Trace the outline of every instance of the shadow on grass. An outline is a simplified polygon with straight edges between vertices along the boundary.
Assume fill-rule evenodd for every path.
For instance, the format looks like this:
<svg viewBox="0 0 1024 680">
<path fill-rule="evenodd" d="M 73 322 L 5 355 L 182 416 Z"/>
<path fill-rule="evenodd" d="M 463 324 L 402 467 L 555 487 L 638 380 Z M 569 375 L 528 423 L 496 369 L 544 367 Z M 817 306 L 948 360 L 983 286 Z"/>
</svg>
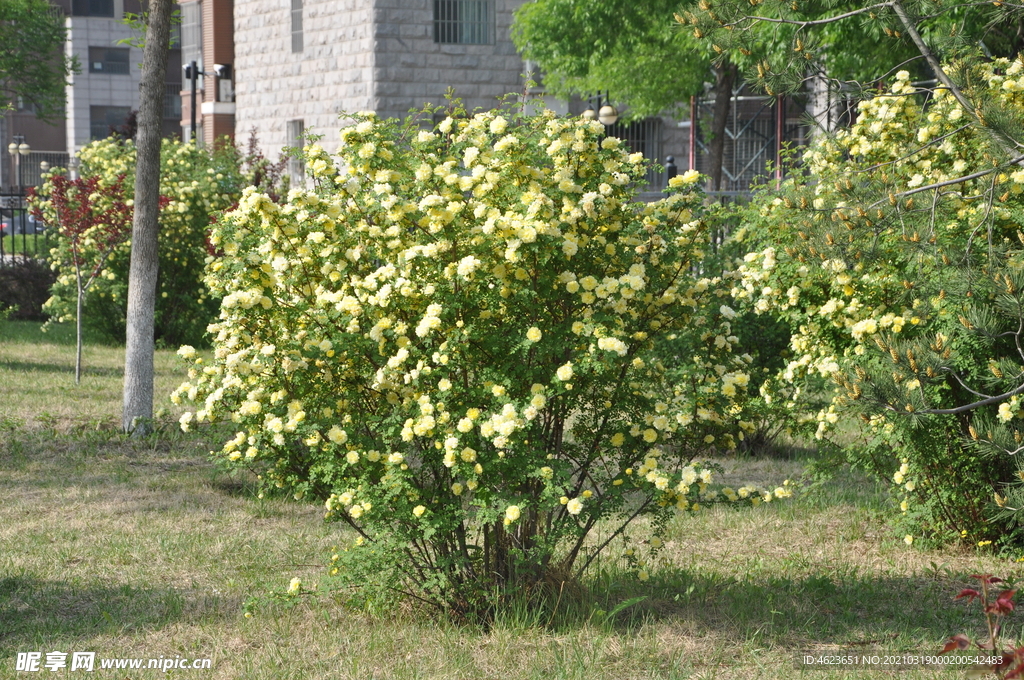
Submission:
<svg viewBox="0 0 1024 680">
<path fill-rule="evenodd" d="M 236 618 L 241 610 L 241 600 L 166 588 L 137 588 L 130 586 L 78 586 L 63 582 L 36 579 L 31 576 L 10 576 L 0 579 L 0 658 L 13 657 L 20 651 L 71 651 L 71 647 L 86 649 L 79 642 L 101 635 L 125 636 L 140 631 L 157 630 L 180 621 L 195 622 L 221 621 Z"/>
<path fill-rule="evenodd" d="M 70 377 L 74 377 L 74 363 L 53 363 L 31 362 L 12 360 L 0 360 L 0 368 L 14 372 L 30 374 L 36 372 L 45 373 L 66 374 Z M 83 362 L 82 371 L 83 378 L 94 376 L 123 378 L 124 370 L 123 366 L 113 367 L 101 367 L 91 366 Z"/>
<path fill-rule="evenodd" d="M 857 574 L 853 568 L 849 573 L 815 574 L 802 578 L 760 578 L 738 579 L 710 571 L 662 570 L 645 585 L 622 576 L 592 587 L 607 610 L 631 598 L 646 596 L 645 600 L 620 613 L 611 625 L 623 632 L 647 622 L 672 623 L 688 630 L 710 632 L 739 644 L 764 644 L 795 649 L 825 645 L 852 646 L 930 645 L 943 641 L 953 634 L 975 630 L 982 622 L 980 610 L 952 601 L 955 594 L 971 580 L 969 574 L 944 572 L 940 578 L 926 575 L 887 577 Z M 936 653 L 941 643 L 934 649 L 915 649 L 916 653 Z"/>
</svg>

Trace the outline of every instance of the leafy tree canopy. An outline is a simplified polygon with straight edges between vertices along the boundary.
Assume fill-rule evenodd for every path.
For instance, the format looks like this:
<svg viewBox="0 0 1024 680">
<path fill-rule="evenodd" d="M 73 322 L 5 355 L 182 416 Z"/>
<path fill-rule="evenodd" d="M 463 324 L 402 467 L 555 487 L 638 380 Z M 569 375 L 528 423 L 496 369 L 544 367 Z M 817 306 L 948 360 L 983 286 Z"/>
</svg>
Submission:
<svg viewBox="0 0 1024 680">
<path fill-rule="evenodd" d="M 76 70 L 75 60 L 62 54 L 66 31 L 63 18 L 46 0 L 3 0 L 0 4 L 0 110 L 12 108 L 19 99 L 32 104 L 40 118 L 51 120 L 61 114 L 64 108 L 66 78 Z"/>
<path fill-rule="evenodd" d="M 628 117 L 637 118 L 674 110 L 691 95 L 697 93 L 711 76 L 711 51 L 686 31 L 680 31 L 672 22 L 673 13 L 679 6 L 675 0 L 645 0 L 638 2 L 615 0 L 597 3 L 574 0 L 538 0 L 524 5 L 516 12 L 513 39 L 526 58 L 537 62 L 544 72 L 544 83 L 548 90 L 560 96 L 608 90 L 615 99 L 629 105 Z"/>
</svg>

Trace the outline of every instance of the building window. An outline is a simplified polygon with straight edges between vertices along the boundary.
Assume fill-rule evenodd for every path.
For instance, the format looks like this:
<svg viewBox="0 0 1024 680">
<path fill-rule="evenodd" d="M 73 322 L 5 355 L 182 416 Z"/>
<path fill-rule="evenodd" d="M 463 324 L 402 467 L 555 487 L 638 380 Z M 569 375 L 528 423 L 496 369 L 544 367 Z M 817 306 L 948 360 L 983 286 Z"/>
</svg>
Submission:
<svg viewBox="0 0 1024 680">
<path fill-rule="evenodd" d="M 15 110 L 20 113 L 24 113 L 37 114 L 37 107 L 32 101 L 28 100 L 21 96 L 17 96 L 15 104 Z"/>
<path fill-rule="evenodd" d="M 90 106 L 90 133 L 91 139 L 104 139 L 110 136 L 112 129 L 124 125 L 131 111 L 130 107 L 124 106 Z"/>
<path fill-rule="evenodd" d="M 493 0 L 434 0 L 434 39 L 436 43 L 457 44 L 493 44 Z"/>
<path fill-rule="evenodd" d="M 179 82 L 172 82 L 170 83 L 165 83 L 165 90 L 163 112 L 163 118 L 176 121 L 180 121 L 182 114 L 182 109 L 180 92 L 183 84 Z"/>
<path fill-rule="evenodd" d="M 130 52 L 128 48 L 89 47 L 89 73 L 115 74 L 126 75 L 130 74 Z"/>
<path fill-rule="evenodd" d="M 114 17 L 114 4 L 113 0 L 73 0 L 72 7 L 72 14 L 76 16 L 97 17 Z"/>
<path fill-rule="evenodd" d="M 303 120 L 293 120 L 287 122 L 286 126 L 287 144 L 292 150 L 289 156 L 288 169 L 292 185 L 295 186 L 300 186 L 304 184 L 305 166 L 301 151 L 303 144 L 304 123 Z"/>
<path fill-rule="evenodd" d="M 303 0 L 291 0 L 291 51 L 294 53 L 299 53 L 303 51 L 303 4 Z"/>
<path fill-rule="evenodd" d="M 202 6 L 200 1 L 180 4 L 181 14 L 180 37 L 182 66 L 188 65 L 191 61 L 196 61 L 201 72 L 203 70 L 202 37 Z"/>
</svg>

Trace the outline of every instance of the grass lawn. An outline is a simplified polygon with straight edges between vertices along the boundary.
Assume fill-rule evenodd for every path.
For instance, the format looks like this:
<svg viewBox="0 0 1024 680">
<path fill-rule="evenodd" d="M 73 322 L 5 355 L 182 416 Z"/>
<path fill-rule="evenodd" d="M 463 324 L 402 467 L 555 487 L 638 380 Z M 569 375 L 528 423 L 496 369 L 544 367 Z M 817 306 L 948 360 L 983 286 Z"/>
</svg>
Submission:
<svg viewBox="0 0 1024 680">
<path fill-rule="evenodd" d="M 46 239 L 42 234 L 17 234 L 1 236 L 4 255 L 29 256 L 34 256 L 38 254 L 45 255 L 49 253 L 50 245 Z"/>
<path fill-rule="evenodd" d="M 0 322 L 0 673 L 0 678 L 36 677 L 15 671 L 18 652 L 96 652 L 97 671 L 80 677 L 141 678 L 410 678 L 631 680 L 645 678 L 965 678 L 965 671 L 797 670 L 794 658 L 803 650 L 825 651 L 847 645 L 934 654 L 950 634 L 982 632 L 977 611 L 951 600 L 975 572 L 1020 575 L 1018 563 L 971 553 L 921 550 L 904 544 L 884 525 L 885 492 L 873 482 L 846 471 L 815 493 L 757 508 L 708 511 L 672 525 L 664 565 L 646 582 L 638 582 L 607 563 L 584 596 L 565 602 L 560 615 L 539 624 L 523 613 L 502 616 L 489 631 L 433 620 L 412 609 L 373 614 L 343 607 L 331 593 L 315 591 L 292 606 L 265 601 L 244 617 L 244 604 L 271 591 L 284 591 L 295 575 L 312 587 L 325 572 L 333 546 L 349 539 L 337 525 L 324 525 L 319 508 L 277 499 L 257 499 L 246 480 L 217 469 L 206 453 L 214 444 L 175 431 L 172 412 L 161 435 L 146 441 L 127 441 L 117 434 L 123 349 L 87 344 L 83 385 L 73 383 L 73 332 L 62 328 L 43 338 L 32 324 Z M 777 483 L 800 475 L 801 460 L 724 460 L 733 480 Z M 210 670 L 98 670 L 100 658 L 211 658 Z M 170 350 L 157 353 L 159 407 L 182 378 L 180 365 Z M 602 613 L 631 597 L 647 597 L 607 622 Z M 1014 637 L 1021 627 L 1011 619 Z M 79 677 L 65 669 L 58 676 Z"/>
</svg>

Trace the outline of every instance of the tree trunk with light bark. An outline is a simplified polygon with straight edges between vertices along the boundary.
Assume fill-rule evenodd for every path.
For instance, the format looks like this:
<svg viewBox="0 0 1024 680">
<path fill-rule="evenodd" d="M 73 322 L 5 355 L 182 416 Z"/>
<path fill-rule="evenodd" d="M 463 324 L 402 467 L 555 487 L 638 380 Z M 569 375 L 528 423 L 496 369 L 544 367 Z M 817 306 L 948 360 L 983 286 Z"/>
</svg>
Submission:
<svg viewBox="0 0 1024 680">
<path fill-rule="evenodd" d="M 146 434 L 152 429 L 154 380 L 154 324 L 158 263 L 158 236 L 160 157 L 164 95 L 170 33 L 170 22 L 173 5 L 171 0 L 150 0 L 146 17 L 147 26 L 144 50 L 136 146 L 137 158 L 127 309 L 127 323 L 122 426 L 125 431 L 137 436 Z"/>
</svg>

